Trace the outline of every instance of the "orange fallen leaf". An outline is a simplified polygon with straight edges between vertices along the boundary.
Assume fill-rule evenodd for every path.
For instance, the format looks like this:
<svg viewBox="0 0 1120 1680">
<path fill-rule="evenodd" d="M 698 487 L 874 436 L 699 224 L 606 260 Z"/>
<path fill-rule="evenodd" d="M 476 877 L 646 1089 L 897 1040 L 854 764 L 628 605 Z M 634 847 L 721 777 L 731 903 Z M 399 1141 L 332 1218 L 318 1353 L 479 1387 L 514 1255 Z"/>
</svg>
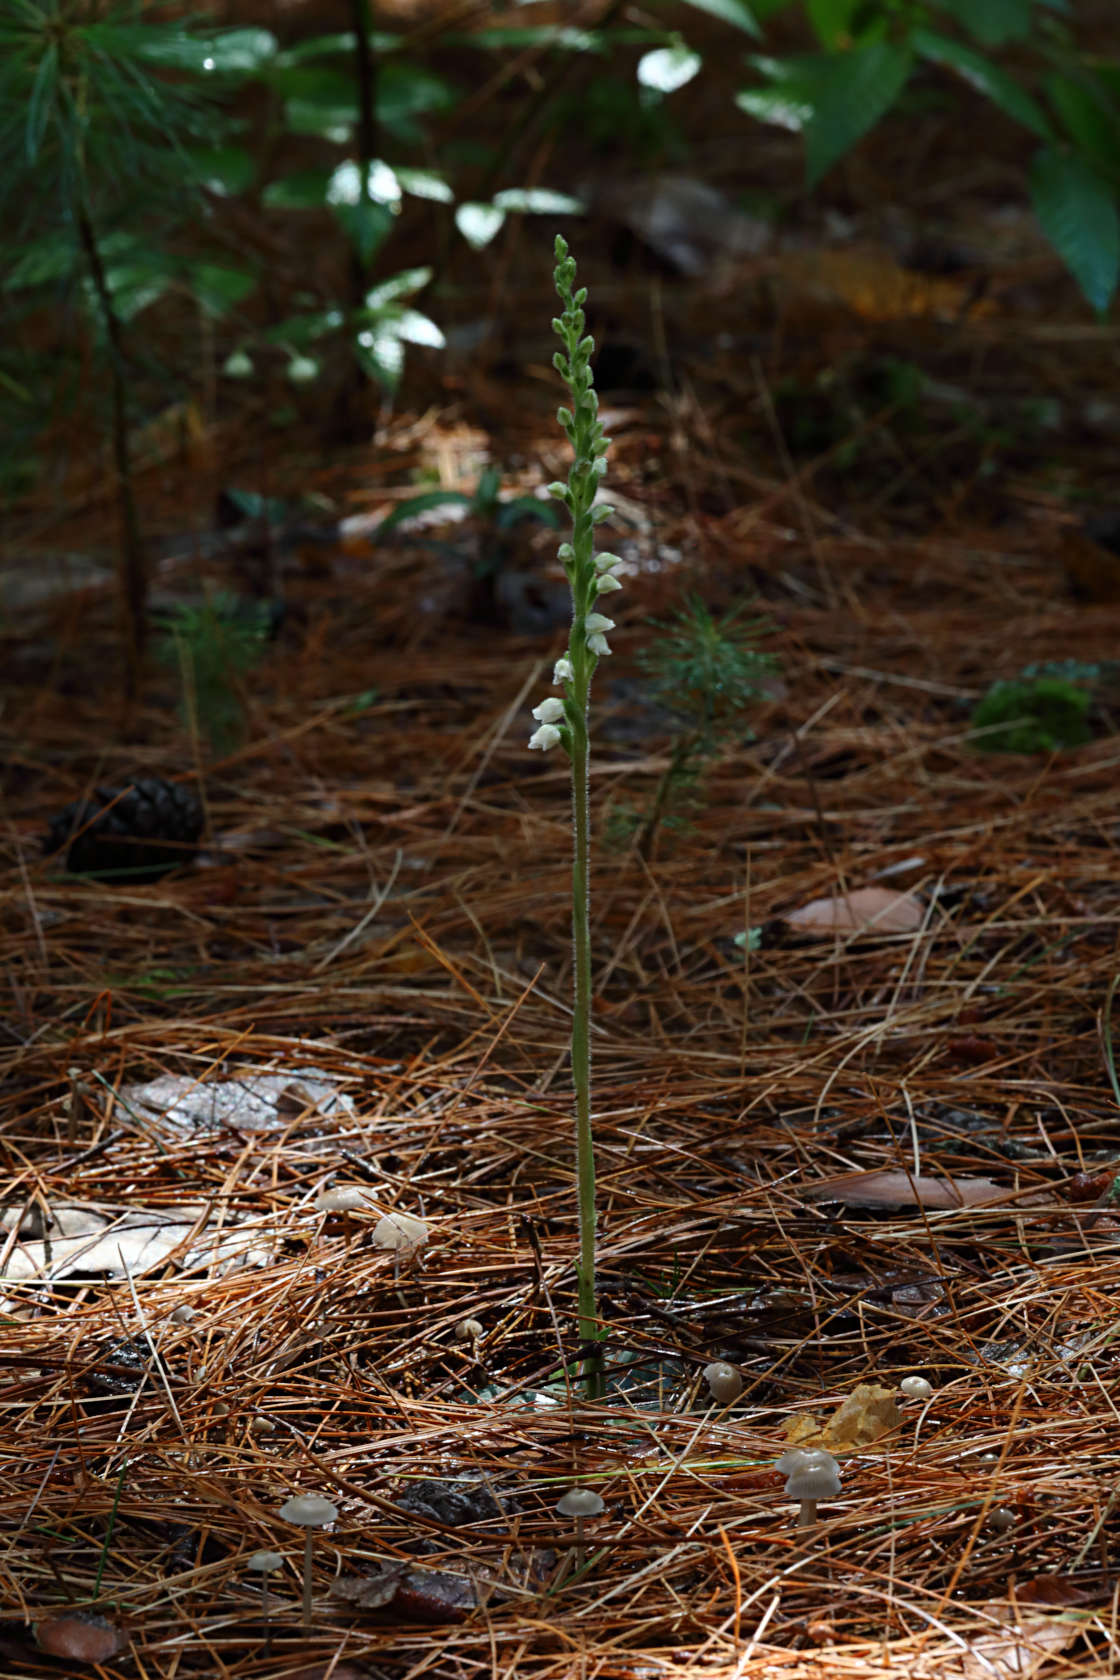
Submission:
<svg viewBox="0 0 1120 1680">
<path fill-rule="evenodd" d="M 788 926 L 803 933 L 829 935 L 846 931 L 897 933 L 915 932 L 923 925 L 925 910 L 920 900 L 910 893 L 902 893 L 882 887 L 871 886 L 854 890 L 845 894 L 813 900 L 784 917 Z"/>
</svg>

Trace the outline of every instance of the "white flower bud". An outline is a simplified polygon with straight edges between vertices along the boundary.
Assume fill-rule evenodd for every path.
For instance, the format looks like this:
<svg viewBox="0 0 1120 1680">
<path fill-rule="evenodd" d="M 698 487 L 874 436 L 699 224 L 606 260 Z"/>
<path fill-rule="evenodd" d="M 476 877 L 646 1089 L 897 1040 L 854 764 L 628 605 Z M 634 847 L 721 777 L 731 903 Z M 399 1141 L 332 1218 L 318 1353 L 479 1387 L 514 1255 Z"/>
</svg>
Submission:
<svg viewBox="0 0 1120 1680">
<path fill-rule="evenodd" d="M 595 587 L 597 595 L 620 590 L 622 585 L 616 576 L 608 572 L 603 574 L 597 579 Z"/>
<path fill-rule="evenodd" d="M 604 635 L 600 632 L 595 632 L 587 637 L 587 645 L 590 652 L 597 655 L 609 655 L 611 651 Z"/>
<path fill-rule="evenodd" d="M 532 715 L 540 724 L 554 724 L 562 720 L 565 714 L 563 701 L 555 697 L 549 697 L 532 709 Z"/>
<path fill-rule="evenodd" d="M 594 612 L 587 615 L 585 621 L 585 629 L 590 633 L 610 631 L 615 627 L 615 622 L 611 619 L 602 614 Z"/>
<path fill-rule="evenodd" d="M 560 743 L 562 738 L 559 728 L 552 724 L 542 724 L 531 737 L 528 744 L 530 749 L 546 751 Z"/>
<path fill-rule="evenodd" d="M 289 362 L 287 373 L 289 381 L 299 384 L 308 383 L 317 377 L 319 370 L 319 363 L 310 357 L 299 355 L 292 358 Z"/>
<path fill-rule="evenodd" d="M 559 685 L 572 680 L 574 675 L 571 660 L 567 656 L 563 656 L 555 662 L 553 677 L 554 684 Z"/>
<path fill-rule="evenodd" d="M 601 552 L 595 556 L 595 569 L 601 573 L 611 570 L 623 563 L 621 557 L 609 552 Z"/>
</svg>

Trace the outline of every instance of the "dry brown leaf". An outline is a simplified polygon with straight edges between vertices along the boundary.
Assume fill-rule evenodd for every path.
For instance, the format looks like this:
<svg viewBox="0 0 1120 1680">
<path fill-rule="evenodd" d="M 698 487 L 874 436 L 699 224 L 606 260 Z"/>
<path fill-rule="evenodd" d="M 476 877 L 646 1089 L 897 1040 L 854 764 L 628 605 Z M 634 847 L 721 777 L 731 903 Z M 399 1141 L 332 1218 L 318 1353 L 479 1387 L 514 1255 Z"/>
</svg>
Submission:
<svg viewBox="0 0 1120 1680">
<path fill-rule="evenodd" d="M 36 1639 L 40 1650 L 46 1654 L 78 1663 L 101 1664 L 128 1648 L 128 1638 L 118 1626 L 95 1614 L 81 1611 L 73 1611 L 36 1624 Z"/>
<path fill-rule="evenodd" d="M 202 1263 L 224 1267 L 265 1264 L 274 1245 L 257 1230 L 228 1223 L 223 1231 L 209 1216 L 213 1209 L 206 1203 L 187 1203 L 177 1210 L 149 1209 L 99 1210 L 85 1203 L 54 1207 L 50 1229 L 41 1239 L 16 1241 L 0 1271 L 0 1280 L 25 1282 L 41 1278 L 64 1278 L 77 1273 L 139 1276 L 174 1260 L 184 1270 Z"/>
<path fill-rule="evenodd" d="M 996 1624 L 990 1632 L 982 1632 L 968 1639 L 966 1648 L 942 1646 L 924 1653 L 906 1671 L 917 1680 L 1028 1680 L 1079 1636 L 1079 1623 L 1031 1613 L 1001 1600 L 982 1605 L 981 1611 Z"/>
<path fill-rule="evenodd" d="M 785 1420 L 784 1431 L 788 1444 L 799 1447 L 822 1447 L 834 1453 L 854 1452 L 862 1449 L 897 1427 L 903 1419 L 894 1390 L 872 1383 L 861 1383 L 842 1401 L 834 1414 L 823 1427 L 811 1414 L 797 1414 Z"/>
<path fill-rule="evenodd" d="M 942 1210 L 1001 1202 L 1016 1194 L 1012 1189 L 998 1186 L 992 1180 L 980 1177 L 940 1178 L 885 1169 L 851 1173 L 803 1186 L 800 1193 L 805 1199 L 838 1201 L 850 1206 L 877 1207 L 920 1207 L 936 1210 Z M 1019 1195 L 1017 1205 L 1024 1205 L 1029 1199 Z"/>
<path fill-rule="evenodd" d="M 846 931 L 862 931 L 889 933 L 910 933 L 922 928 L 925 912 L 922 902 L 910 893 L 902 893 L 883 887 L 872 886 L 854 890 L 846 894 L 816 899 L 787 915 L 784 919 L 788 926 L 804 934 L 830 935 Z"/>
<path fill-rule="evenodd" d="M 826 1426 L 822 1444 L 834 1452 L 854 1451 L 871 1443 L 896 1428 L 903 1420 L 894 1390 L 872 1383 L 858 1385 L 844 1400 Z"/>
</svg>

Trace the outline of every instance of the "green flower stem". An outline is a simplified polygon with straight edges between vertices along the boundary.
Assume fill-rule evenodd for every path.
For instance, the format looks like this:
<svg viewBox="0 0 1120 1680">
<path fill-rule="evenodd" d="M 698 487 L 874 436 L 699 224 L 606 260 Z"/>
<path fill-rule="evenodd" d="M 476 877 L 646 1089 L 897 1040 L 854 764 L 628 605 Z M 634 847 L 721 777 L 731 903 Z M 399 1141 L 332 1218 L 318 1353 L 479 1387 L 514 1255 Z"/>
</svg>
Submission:
<svg viewBox="0 0 1120 1680">
<path fill-rule="evenodd" d="M 573 816 L 572 918 L 574 963 L 574 1008 L 571 1044 L 571 1055 L 576 1114 L 576 1151 L 579 1218 L 578 1307 L 580 1341 L 586 1346 L 599 1340 L 596 1292 L 596 1179 L 591 1107 L 590 1017 L 591 1013 L 590 891 L 590 822 L 588 717 L 590 673 L 586 657 L 578 664 L 573 659 L 572 710 L 579 713 L 579 726 L 573 727 L 571 748 Z M 588 1359 L 583 1373 L 590 1397 L 597 1397 L 601 1386 L 601 1360 Z"/>
<path fill-rule="evenodd" d="M 605 470 L 609 440 L 604 438 L 590 366 L 594 340 L 584 334 L 586 289 L 574 290 L 576 267 L 562 238 L 556 237 L 555 285 L 564 308 L 552 326 L 565 347 L 553 360 L 570 393 L 572 406 L 559 408 L 558 421 L 572 446 L 573 458 L 567 483 L 554 483 L 549 490 L 566 507 L 572 522 L 571 540 L 558 550 L 571 588 L 573 617 L 567 654 L 558 664 L 553 679 L 564 691 L 564 699 L 549 698 L 533 710 L 540 724 L 529 745 L 542 751 L 561 744 L 571 759 L 574 841 L 572 876 L 573 897 L 574 999 L 571 1053 L 576 1116 L 576 1158 L 580 1238 L 576 1270 L 582 1374 L 589 1399 L 602 1393 L 601 1328 L 597 1312 L 595 1274 L 596 1246 L 595 1167 L 591 1104 L 590 1020 L 591 1016 L 589 724 L 589 685 L 599 657 L 610 652 L 604 634 L 614 622 L 598 611 L 599 597 L 621 588 L 615 572 L 618 556 L 594 553 L 594 527 L 614 510 L 596 505 L 596 496 Z"/>
</svg>

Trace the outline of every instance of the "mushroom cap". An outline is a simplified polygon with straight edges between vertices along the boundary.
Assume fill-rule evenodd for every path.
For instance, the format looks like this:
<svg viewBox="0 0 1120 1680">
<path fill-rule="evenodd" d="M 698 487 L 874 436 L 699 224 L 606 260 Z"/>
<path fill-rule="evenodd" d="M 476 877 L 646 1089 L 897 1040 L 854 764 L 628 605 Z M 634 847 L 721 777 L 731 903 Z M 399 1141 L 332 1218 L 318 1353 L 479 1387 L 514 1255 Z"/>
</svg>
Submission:
<svg viewBox="0 0 1120 1680">
<path fill-rule="evenodd" d="M 371 1207 L 371 1199 L 370 1192 L 359 1186 L 344 1185 L 321 1191 L 316 1198 L 315 1204 L 317 1211 L 324 1213 L 347 1212 L 362 1209 L 369 1211 Z"/>
<path fill-rule="evenodd" d="M 404 1250 L 419 1246 L 427 1240 L 428 1227 L 425 1221 L 403 1213 L 393 1212 L 379 1219 L 372 1233 L 372 1242 L 375 1247 L 388 1250 Z"/>
<path fill-rule="evenodd" d="M 573 1487 L 566 1492 L 557 1503 L 556 1509 L 560 1514 L 571 1517 L 586 1517 L 598 1515 L 605 1509 L 604 1500 L 592 1489 Z"/>
<path fill-rule="evenodd" d="M 297 1494 L 288 1499 L 280 1509 L 279 1514 L 283 1520 L 300 1527 L 319 1527 L 335 1521 L 339 1514 L 336 1506 L 324 1497 L 311 1494 Z"/>
<path fill-rule="evenodd" d="M 902 1379 L 899 1386 L 902 1393 L 911 1399 L 926 1400 L 932 1396 L 933 1390 L 928 1380 L 920 1376 L 913 1375 Z"/>
<path fill-rule="evenodd" d="M 255 1552 L 246 1560 L 246 1568 L 253 1571 L 267 1574 L 281 1566 L 284 1561 L 284 1555 L 274 1551 L 263 1549 Z"/>
<path fill-rule="evenodd" d="M 474 1318 L 466 1318 L 458 1323 L 455 1327 L 454 1334 L 456 1340 L 460 1343 L 477 1340 L 484 1335 L 484 1326 L 480 1321 Z"/>
<path fill-rule="evenodd" d="M 743 1381 L 739 1369 L 724 1361 L 716 1361 L 707 1365 L 702 1373 L 712 1399 L 720 1403 L 728 1403 L 739 1397 L 743 1389 Z"/>
<path fill-rule="evenodd" d="M 788 1498 L 799 1500 L 817 1500 L 835 1497 L 841 1490 L 839 1467 L 835 1458 L 825 1449 L 788 1450 L 777 1462 L 777 1469 L 787 1477 L 785 1493 Z"/>
</svg>

